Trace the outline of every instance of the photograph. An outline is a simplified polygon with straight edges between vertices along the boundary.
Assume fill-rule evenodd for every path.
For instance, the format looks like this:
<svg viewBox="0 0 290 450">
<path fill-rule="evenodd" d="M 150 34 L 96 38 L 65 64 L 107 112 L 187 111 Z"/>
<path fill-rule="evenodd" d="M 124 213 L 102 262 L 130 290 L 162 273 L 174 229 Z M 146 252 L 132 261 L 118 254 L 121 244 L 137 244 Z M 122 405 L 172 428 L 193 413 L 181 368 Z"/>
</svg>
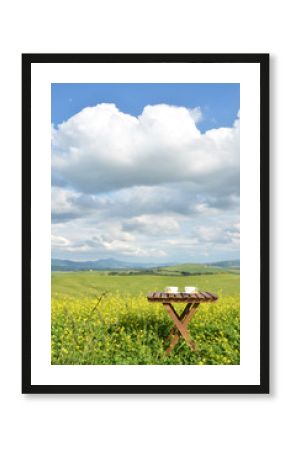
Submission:
<svg viewBox="0 0 290 450">
<path fill-rule="evenodd" d="M 240 322 L 239 318 L 240 266 L 240 220 L 239 216 L 240 164 L 240 84 L 171 84 L 61 84 L 51 85 L 52 158 L 51 241 L 52 299 L 51 364 L 138 364 L 159 365 L 163 364 L 234 365 L 240 362 Z"/>
</svg>

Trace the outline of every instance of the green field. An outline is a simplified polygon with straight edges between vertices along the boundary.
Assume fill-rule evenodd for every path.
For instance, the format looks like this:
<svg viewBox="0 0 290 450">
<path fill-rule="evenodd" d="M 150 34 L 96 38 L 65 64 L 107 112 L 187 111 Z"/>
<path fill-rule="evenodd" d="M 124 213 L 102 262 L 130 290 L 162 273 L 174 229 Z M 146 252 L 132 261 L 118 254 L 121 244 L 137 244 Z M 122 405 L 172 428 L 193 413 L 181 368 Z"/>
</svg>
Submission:
<svg viewBox="0 0 290 450">
<path fill-rule="evenodd" d="M 199 267 L 195 267 L 195 273 L 190 276 L 181 276 L 183 270 L 189 271 L 190 267 L 184 268 L 178 266 L 170 268 L 174 275 L 151 274 L 111 275 L 106 272 L 52 272 L 52 364 L 154 364 L 197 364 L 202 365 L 225 364 L 239 364 L 239 271 L 216 271 L 214 267 L 209 267 L 210 273 L 197 274 L 201 271 Z M 149 303 L 145 297 L 148 292 L 162 290 L 169 285 L 178 286 L 181 292 L 185 286 L 192 285 L 201 290 L 213 292 L 219 294 L 219 300 L 213 304 L 201 304 L 189 327 L 192 338 L 196 341 L 198 348 L 197 352 L 192 352 L 182 339 L 168 357 L 164 353 L 165 346 L 164 341 L 172 326 L 171 320 L 160 304 Z M 180 311 L 184 305 L 178 305 Z"/>
<path fill-rule="evenodd" d="M 180 275 L 181 273 L 186 274 L 194 275 L 205 274 L 215 274 L 223 272 L 227 272 L 229 270 L 226 268 L 216 267 L 203 264 L 192 264 L 187 263 L 183 264 L 179 264 L 175 266 L 163 267 L 159 268 L 158 270 L 159 274 L 160 272 L 165 274 L 172 273 L 178 274 Z"/>
</svg>

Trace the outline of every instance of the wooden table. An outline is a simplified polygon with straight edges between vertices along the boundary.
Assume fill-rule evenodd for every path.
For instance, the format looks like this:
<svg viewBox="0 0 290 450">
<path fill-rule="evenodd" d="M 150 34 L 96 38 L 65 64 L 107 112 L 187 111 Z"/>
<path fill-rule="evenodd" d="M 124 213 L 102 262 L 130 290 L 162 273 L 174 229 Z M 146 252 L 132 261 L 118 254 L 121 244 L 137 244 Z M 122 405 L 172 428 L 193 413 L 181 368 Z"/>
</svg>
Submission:
<svg viewBox="0 0 290 450">
<path fill-rule="evenodd" d="M 194 351 L 196 350 L 196 343 L 191 338 L 187 328 L 200 303 L 217 302 L 218 296 L 212 293 L 208 292 L 182 293 L 174 293 L 154 292 L 147 295 L 148 301 L 153 303 L 156 302 L 162 303 L 164 307 L 173 321 L 174 325 L 170 332 L 169 336 L 165 339 L 169 341 L 169 345 L 166 350 L 166 354 L 169 354 L 174 348 L 182 335 L 189 347 Z M 187 303 L 183 311 L 180 316 L 174 308 L 173 303 L 183 303 Z"/>
</svg>

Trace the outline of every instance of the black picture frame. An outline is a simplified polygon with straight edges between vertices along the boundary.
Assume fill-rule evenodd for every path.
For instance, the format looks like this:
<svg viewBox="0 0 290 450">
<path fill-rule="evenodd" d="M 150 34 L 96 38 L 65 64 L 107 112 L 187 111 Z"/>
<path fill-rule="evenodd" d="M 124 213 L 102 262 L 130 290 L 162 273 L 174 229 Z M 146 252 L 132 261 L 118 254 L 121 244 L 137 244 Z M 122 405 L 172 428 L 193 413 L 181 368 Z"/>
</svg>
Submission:
<svg viewBox="0 0 290 450">
<path fill-rule="evenodd" d="M 269 58 L 269 54 L 180 54 L 22 54 L 22 210 L 22 393 L 43 393 L 52 394 L 56 393 L 81 394 L 209 394 L 269 394 Z M 36 63 L 97 63 L 103 63 L 194 63 L 236 63 L 259 64 L 260 68 L 260 249 L 260 383 L 256 385 L 119 385 L 32 385 L 31 380 L 31 234 L 31 64 Z"/>
</svg>

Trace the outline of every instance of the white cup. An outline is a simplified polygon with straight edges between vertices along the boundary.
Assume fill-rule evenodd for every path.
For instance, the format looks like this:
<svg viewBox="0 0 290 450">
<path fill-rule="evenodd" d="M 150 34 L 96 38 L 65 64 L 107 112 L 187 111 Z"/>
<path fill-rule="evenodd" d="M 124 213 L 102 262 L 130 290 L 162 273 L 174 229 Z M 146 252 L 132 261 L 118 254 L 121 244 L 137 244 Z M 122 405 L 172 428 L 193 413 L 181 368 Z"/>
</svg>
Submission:
<svg viewBox="0 0 290 450">
<path fill-rule="evenodd" d="M 166 287 L 165 290 L 166 293 L 178 293 L 178 287 L 174 286 L 169 286 L 171 287 Z"/>
<path fill-rule="evenodd" d="M 197 291 L 197 288 L 192 286 L 187 286 L 189 287 L 185 287 L 185 292 L 188 293 L 193 293 Z"/>
</svg>

